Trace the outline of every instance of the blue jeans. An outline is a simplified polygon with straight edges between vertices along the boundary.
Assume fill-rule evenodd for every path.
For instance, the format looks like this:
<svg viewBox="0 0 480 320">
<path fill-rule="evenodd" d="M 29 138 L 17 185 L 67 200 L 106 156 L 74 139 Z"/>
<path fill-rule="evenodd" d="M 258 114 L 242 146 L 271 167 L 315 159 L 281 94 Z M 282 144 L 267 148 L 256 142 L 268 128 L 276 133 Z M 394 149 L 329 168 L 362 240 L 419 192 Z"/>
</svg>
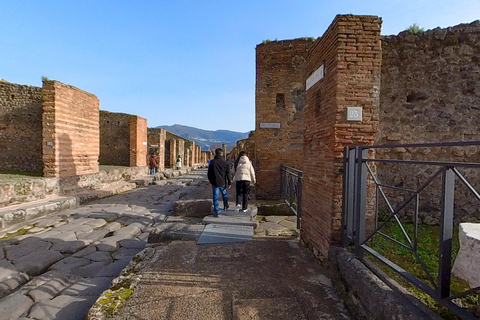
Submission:
<svg viewBox="0 0 480 320">
<path fill-rule="evenodd" d="M 212 185 L 213 201 L 214 209 L 214 213 L 217 214 L 218 214 L 220 210 L 219 205 L 219 193 L 221 192 L 223 200 L 224 206 L 225 207 L 229 206 L 228 205 L 228 200 L 227 187 L 225 186 L 220 187 L 216 187 Z"/>
<path fill-rule="evenodd" d="M 153 175 L 155 174 L 156 170 L 155 166 L 154 168 L 151 168 L 150 170 L 150 174 Z"/>
</svg>

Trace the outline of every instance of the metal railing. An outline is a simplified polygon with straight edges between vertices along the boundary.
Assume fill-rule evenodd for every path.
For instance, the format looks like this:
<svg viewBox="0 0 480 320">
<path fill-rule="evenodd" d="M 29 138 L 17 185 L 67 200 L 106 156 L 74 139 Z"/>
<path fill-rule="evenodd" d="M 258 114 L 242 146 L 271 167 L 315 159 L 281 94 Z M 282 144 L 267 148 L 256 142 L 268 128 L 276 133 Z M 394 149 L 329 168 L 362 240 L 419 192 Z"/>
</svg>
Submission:
<svg viewBox="0 0 480 320">
<path fill-rule="evenodd" d="M 472 200 L 480 202 L 480 195 L 459 170 L 480 169 L 480 163 L 427 161 L 423 160 L 402 160 L 373 158 L 380 148 L 391 151 L 395 148 L 431 148 L 458 147 L 462 148 L 480 146 L 480 141 L 441 143 L 348 147 L 344 148 L 343 187 L 342 243 L 345 247 L 353 243 L 357 258 L 362 259 L 366 252 L 387 266 L 463 319 L 473 320 L 477 318 L 453 302 L 453 300 L 480 291 L 480 286 L 455 294 L 451 294 L 452 242 L 454 227 L 455 188 L 458 184 L 467 189 Z M 441 189 L 440 199 L 439 240 L 437 259 L 439 269 L 431 271 L 426 265 L 419 252 L 419 204 L 421 192 L 435 185 L 434 180 Z M 380 237 L 411 253 L 415 261 L 425 273 L 428 281 L 424 282 L 399 266 L 402 261 L 392 261 L 371 247 L 373 237 Z M 383 184 L 378 177 L 377 170 L 380 165 L 409 165 L 411 170 L 402 170 L 403 176 L 414 175 L 416 166 L 428 166 L 429 177 L 415 186 L 404 187 L 401 182 L 394 185 Z M 407 205 L 413 213 L 411 218 L 414 230 L 407 231 L 402 221 Z M 400 230 L 401 236 L 388 235 L 385 226 L 389 222 Z M 389 198 L 394 192 L 403 192 L 403 200 L 394 205 Z M 382 213 L 379 209 L 380 202 L 383 206 L 383 220 L 378 217 Z M 391 157 L 391 152 L 385 154 Z"/>
<path fill-rule="evenodd" d="M 281 165 L 281 182 L 280 187 L 281 193 L 281 197 L 294 213 L 297 217 L 297 229 L 300 229 L 301 223 L 302 212 L 301 207 L 301 203 L 302 181 L 303 172 L 297 169 L 290 167 Z"/>
</svg>

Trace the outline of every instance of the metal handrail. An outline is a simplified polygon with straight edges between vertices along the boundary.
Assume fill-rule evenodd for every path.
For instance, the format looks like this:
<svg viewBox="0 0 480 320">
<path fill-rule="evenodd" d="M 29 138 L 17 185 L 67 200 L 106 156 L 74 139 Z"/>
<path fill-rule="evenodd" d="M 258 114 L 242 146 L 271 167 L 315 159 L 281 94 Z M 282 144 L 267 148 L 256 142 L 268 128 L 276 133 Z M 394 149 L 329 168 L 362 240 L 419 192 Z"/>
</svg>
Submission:
<svg viewBox="0 0 480 320">
<path fill-rule="evenodd" d="M 302 184 L 303 180 L 303 173 L 302 171 L 292 167 L 281 165 L 281 172 L 280 191 L 281 197 L 297 217 L 297 229 L 300 229 L 301 225 L 302 210 L 301 207 Z"/>
<path fill-rule="evenodd" d="M 451 267 L 455 188 L 455 179 L 458 178 L 472 194 L 472 198 L 480 201 L 480 195 L 460 172 L 455 168 L 464 167 L 480 169 L 480 163 L 428 161 L 418 160 L 377 159 L 369 158 L 372 154 L 371 149 L 381 149 L 428 147 L 453 147 L 480 146 L 480 141 L 434 143 L 345 147 L 344 151 L 342 222 L 342 245 L 354 244 L 356 257 L 362 260 L 365 252 L 367 252 L 419 288 L 463 319 L 473 320 L 477 318 L 455 304 L 452 300 L 472 293 L 480 291 L 479 287 L 452 296 L 450 291 Z M 430 272 L 418 253 L 418 228 L 419 198 L 422 191 L 433 183 L 434 177 L 442 177 L 442 200 L 440 242 L 438 257 L 439 264 L 437 281 Z M 409 165 L 435 166 L 439 168 L 426 182 L 414 189 L 388 185 L 380 182 L 376 172 L 372 167 L 380 163 L 398 163 Z M 427 277 L 429 284 L 425 283 L 411 274 L 370 247 L 367 242 L 375 236 L 379 235 L 411 252 L 421 266 Z M 375 185 L 375 225 L 371 234 L 366 236 L 367 191 L 368 177 L 371 185 Z M 399 216 L 400 211 L 411 203 L 415 203 L 413 239 L 409 237 L 403 226 Z M 406 243 L 402 243 L 386 234 L 382 229 L 389 221 L 395 221 L 400 227 Z M 395 206 L 391 204 L 384 189 L 388 188 L 409 193 L 402 202 Z M 379 224 L 378 217 L 378 208 L 380 200 L 385 202 L 388 213 L 387 219 Z"/>
</svg>

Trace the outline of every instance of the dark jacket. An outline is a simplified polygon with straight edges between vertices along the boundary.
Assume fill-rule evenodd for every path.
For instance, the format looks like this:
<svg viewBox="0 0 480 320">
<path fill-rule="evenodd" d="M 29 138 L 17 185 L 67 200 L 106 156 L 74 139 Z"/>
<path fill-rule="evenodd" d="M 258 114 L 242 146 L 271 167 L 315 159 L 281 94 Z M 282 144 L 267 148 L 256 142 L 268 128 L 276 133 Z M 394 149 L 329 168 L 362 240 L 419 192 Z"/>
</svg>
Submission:
<svg viewBox="0 0 480 320">
<path fill-rule="evenodd" d="M 208 169 L 208 179 L 211 184 L 216 187 L 221 187 L 226 185 L 230 186 L 231 184 L 230 170 L 230 166 L 228 162 L 224 160 L 223 156 L 216 155 L 213 160 L 210 161 Z"/>
</svg>

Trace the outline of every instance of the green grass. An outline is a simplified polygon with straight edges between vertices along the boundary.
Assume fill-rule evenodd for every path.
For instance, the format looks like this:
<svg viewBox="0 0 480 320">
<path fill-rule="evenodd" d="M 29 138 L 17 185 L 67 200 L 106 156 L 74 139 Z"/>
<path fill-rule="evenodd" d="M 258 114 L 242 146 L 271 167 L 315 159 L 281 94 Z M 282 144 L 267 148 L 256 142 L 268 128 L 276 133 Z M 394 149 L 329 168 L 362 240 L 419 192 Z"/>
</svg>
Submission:
<svg viewBox="0 0 480 320">
<path fill-rule="evenodd" d="M 400 246 L 388 239 L 378 234 L 367 242 L 370 247 L 398 265 L 405 270 L 431 287 L 429 279 L 415 255 L 409 250 Z M 418 225 L 418 247 L 417 251 L 420 258 L 424 263 L 436 283 L 438 282 L 438 266 L 440 227 L 438 226 Z M 445 319 L 458 319 L 452 313 L 438 303 L 432 298 L 379 261 L 375 259 L 372 259 L 378 266 L 420 300 L 435 311 Z M 406 245 L 407 243 L 401 229 L 396 222 L 390 221 L 380 231 Z M 467 284 L 452 275 L 451 284 L 451 294 L 463 292 L 469 289 Z M 478 305 L 478 295 L 469 295 L 461 299 L 457 300 L 463 307 L 468 307 Z M 457 253 L 459 249 L 458 234 L 458 227 L 454 231 L 452 250 L 452 266 Z M 413 224 L 403 224 L 404 228 L 412 241 L 414 228 Z"/>
<path fill-rule="evenodd" d="M 409 32 L 415 35 L 423 33 L 425 30 L 415 23 L 410 26 L 410 27 L 405 30 Z"/>
</svg>

